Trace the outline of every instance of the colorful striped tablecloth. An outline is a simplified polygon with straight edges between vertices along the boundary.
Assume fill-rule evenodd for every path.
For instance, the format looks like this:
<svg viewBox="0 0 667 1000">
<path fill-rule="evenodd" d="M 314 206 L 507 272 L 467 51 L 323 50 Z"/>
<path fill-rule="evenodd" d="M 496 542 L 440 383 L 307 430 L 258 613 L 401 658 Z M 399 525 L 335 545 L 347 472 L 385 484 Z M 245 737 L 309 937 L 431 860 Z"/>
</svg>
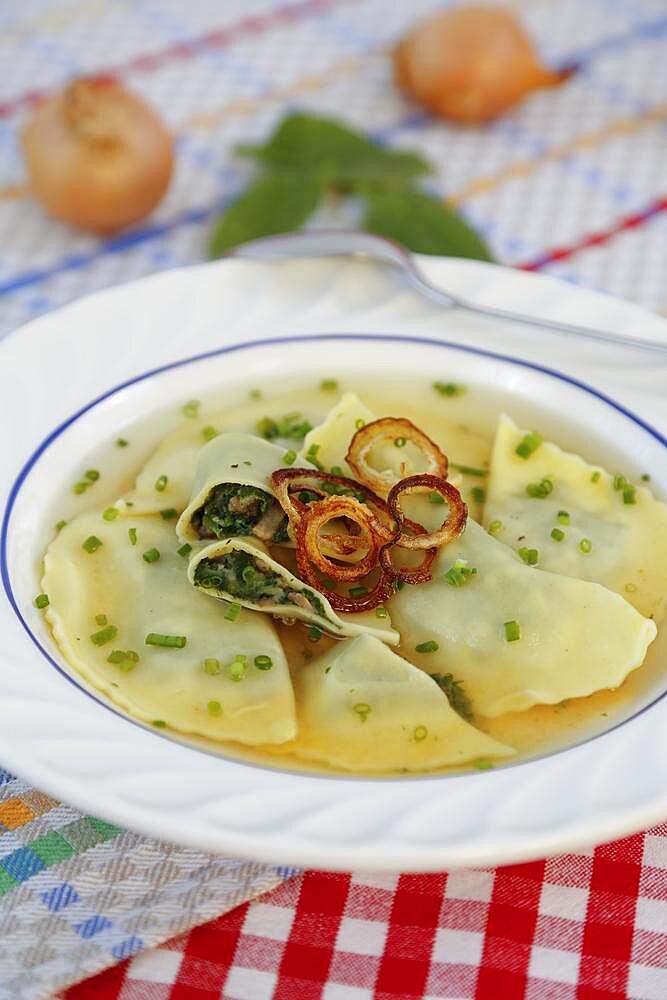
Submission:
<svg viewBox="0 0 667 1000">
<path fill-rule="evenodd" d="M 405 102 L 391 85 L 387 48 L 414 18 L 446 5 L 436 0 L 389 3 L 383 0 L 114 0 L 4 0 L 0 16 L 0 333 L 99 287 L 202 259 L 210 221 L 244 185 L 250 169 L 232 153 L 236 143 L 260 141 L 286 109 L 305 108 L 343 117 L 392 146 L 421 149 L 439 169 L 434 184 L 484 234 L 498 260 L 664 308 L 667 253 L 667 8 L 664 0 L 541 0 L 515 4 L 552 64 L 579 63 L 579 72 L 563 87 L 538 93 L 514 112 L 484 128 L 452 129 Z M 134 1000 L 262 1000 L 458 998 L 553 1000 L 667 999 L 667 827 L 575 855 L 506 868 L 424 876 L 300 873 L 211 856 L 156 842 L 79 813 L 0 770 L 0 1000 L 35 1000 L 111 965 L 106 973 L 66 990 L 65 997 Z M 129 232 L 102 242 L 49 220 L 25 194 L 17 137 L 20 125 L 35 103 L 72 76 L 104 72 L 124 81 L 156 105 L 177 137 L 178 165 L 170 191 L 152 218 Z"/>
</svg>

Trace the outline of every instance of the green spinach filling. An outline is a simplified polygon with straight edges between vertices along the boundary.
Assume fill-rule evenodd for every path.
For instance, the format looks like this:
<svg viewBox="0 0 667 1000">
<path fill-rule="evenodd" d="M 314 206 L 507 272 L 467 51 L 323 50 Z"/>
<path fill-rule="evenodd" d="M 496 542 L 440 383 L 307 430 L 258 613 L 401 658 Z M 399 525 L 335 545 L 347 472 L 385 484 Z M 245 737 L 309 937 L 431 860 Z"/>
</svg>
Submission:
<svg viewBox="0 0 667 1000">
<path fill-rule="evenodd" d="M 280 506 L 271 494 L 253 486 L 234 484 L 220 484 L 212 490 L 203 506 L 193 514 L 192 524 L 201 539 L 243 536 L 256 536 L 267 542 L 280 543 L 288 540 L 287 524 L 288 520 Z"/>
<path fill-rule="evenodd" d="M 469 722 L 473 719 L 474 715 L 471 701 L 467 694 L 463 689 L 462 682 L 455 680 L 451 673 L 445 674 L 430 674 L 431 678 L 435 681 L 447 697 L 451 707 L 455 711 L 465 720 Z"/>
<path fill-rule="evenodd" d="M 195 584 L 204 589 L 210 589 L 222 594 L 260 604 L 295 605 L 314 612 L 321 617 L 326 617 L 324 606 L 318 595 L 308 589 L 292 590 L 286 580 L 264 564 L 256 557 L 244 551 L 233 550 L 214 558 L 204 558 L 198 564 L 195 571 Z"/>
</svg>

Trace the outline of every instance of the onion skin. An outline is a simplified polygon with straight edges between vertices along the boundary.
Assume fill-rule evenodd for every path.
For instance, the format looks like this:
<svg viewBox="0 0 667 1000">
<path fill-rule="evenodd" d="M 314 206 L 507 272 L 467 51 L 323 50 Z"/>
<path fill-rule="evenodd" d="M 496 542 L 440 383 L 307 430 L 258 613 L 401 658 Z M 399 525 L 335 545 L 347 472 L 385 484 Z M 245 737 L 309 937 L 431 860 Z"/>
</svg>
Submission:
<svg viewBox="0 0 667 1000">
<path fill-rule="evenodd" d="M 21 137 L 25 161 L 32 192 L 51 215 L 80 229 L 102 235 L 112 233 L 144 218 L 162 199 L 171 178 L 174 160 L 172 140 L 158 116 L 145 102 L 116 83 L 103 80 L 83 79 L 72 82 L 64 91 L 40 105 L 24 128 Z"/>
<path fill-rule="evenodd" d="M 496 118 L 534 89 L 557 85 L 569 77 L 574 70 L 554 71 L 541 65 L 531 42 L 512 11 L 501 7 L 472 6 L 455 9 L 421 21 L 395 48 L 393 54 L 395 80 L 401 90 L 436 115 L 463 123 L 482 123 Z"/>
</svg>

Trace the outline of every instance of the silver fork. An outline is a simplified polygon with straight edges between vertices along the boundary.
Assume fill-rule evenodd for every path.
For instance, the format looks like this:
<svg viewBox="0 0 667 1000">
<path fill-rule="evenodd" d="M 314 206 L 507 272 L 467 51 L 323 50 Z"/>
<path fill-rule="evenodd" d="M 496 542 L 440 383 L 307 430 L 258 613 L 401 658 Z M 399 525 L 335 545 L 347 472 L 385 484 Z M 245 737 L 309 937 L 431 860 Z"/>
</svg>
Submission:
<svg viewBox="0 0 667 1000">
<path fill-rule="evenodd" d="M 479 305 L 448 292 L 430 283 L 419 269 L 412 254 L 399 244 L 385 238 L 355 230 L 313 230 L 267 237 L 247 242 L 231 251 L 229 256 L 258 259 L 303 258 L 349 255 L 361 255 L 377 259 L 401 269 L 408 283 L 418 292 L 448 309 L 457 308 L 485 316 L 533 326 L 551 332 L 563 333 L 580 338 L 656 352 L 667 356 L 667 337 L 665 344 L 650 341 L 640 337 L 612 334 L 603 330 L 536 317 L 518 312 Z"/>
</svg>

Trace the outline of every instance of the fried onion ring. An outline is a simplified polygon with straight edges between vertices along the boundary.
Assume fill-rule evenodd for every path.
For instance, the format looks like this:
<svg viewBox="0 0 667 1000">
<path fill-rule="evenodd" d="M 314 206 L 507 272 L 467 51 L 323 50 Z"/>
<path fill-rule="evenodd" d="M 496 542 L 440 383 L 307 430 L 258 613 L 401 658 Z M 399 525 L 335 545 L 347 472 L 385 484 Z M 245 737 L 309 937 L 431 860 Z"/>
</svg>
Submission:
<svg viewBox="0 0 667 1000">
<path fill-rule="evenodd" d="M 429 582 L 432 578 L 432 567 L 438 552 L 437 546 L 425 549 L 422 561 L 416 567 L 397 567 L 392 563 L 391 555 L 392 545 L 381 547 L 379 555 L 379 562 L 384 572 L 403 583 L 414 585 Z M 416 534 L 425 534 L 426 530 L 422 525 L 402 516 L 402 528 L 406 527 Z M 405 531 L 401 529 L 401 534 L 395 543 L 396 547 L 408 548 L 408 546 L 401 543 L 401 539 L 407 537 Z"/>
<path fill-rule="evenodd" d="M 308 510 L 310 505 L 302 502 L 295 493 L 304 490 L 310 490 L 324 498 L 341 496 L 341 494 L 330 494 L 316 483 L 329 483 L 349 490 L 351 494 L 356 494 L 363 497 L 374 518 L 376 534 L 388 541 L 394 534 L 394 519 L 388 510 L 386 502 L 365 485 L 350 478 L 322 471 L 303 468 L 287 468 L 274 471 L 271 476 L 273 488 L 278 501 L 294 526 L 298 525 L 303 514 Z M 304 481 L 300 487 L 296 486 L 300 480 Z M 312 488 L 307 482 L 316 482 Z"/>
<path fill-rule="evenodd" d="M 369 466 L 367 460 L 371 449 L 382 441 L 391 440 L 405 443 L 409 440 L 420 450 L 427 460 L 428 466 L 424 475 L 431 475 L 446 480 L 448 473 L 448 459 L 437 445 L 422 431 L 406 418 L 386 417 L 370 422 L 357 431 L 351 441 L 346 457 L 347 462 L 361 482 L 384 497 L 396 482 L 396 475 L 390 470 L 378 471 Z"/>
<path fill-rule="evenodd" d="M 422 474 L 405 478 L 393 486 L 387 497 L 387 507 L 394 518 L 400 522 L 401 514 L 398 498 L 402 493 L 423 492 L 424 488 L 437 492 L 444 498 L 449 508 L 447 516 L 441 527 L 432 532 L 420 533 L 410 536 L 403 530 L 396 544 L 403 548 L 417 550 L 446 546 L 464 531 L 467 519 L 467 507 L 457 489 L 450 483 L 438 477 L 426 474 Z"/>
</svg>

